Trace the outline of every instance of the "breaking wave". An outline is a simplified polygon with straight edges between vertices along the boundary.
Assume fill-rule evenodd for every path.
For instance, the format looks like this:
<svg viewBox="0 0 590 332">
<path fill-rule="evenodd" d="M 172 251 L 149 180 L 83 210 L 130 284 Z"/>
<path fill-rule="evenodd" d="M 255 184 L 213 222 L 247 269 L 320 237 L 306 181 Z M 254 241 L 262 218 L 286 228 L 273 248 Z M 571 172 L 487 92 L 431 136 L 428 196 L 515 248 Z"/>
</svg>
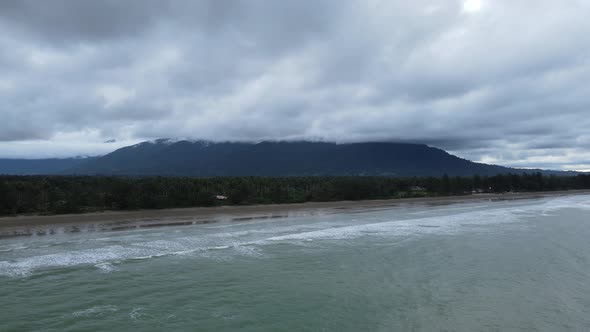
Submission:
<svg viewBox="0 0 590 332">
<path fill-rule="evenodd" d="M 406 237 L 430 234 L 451 234 L 477 229 L 481 230 L 482 226 L 525 221 L 525 217 L 551 214 L 554 211 L 565 208 L 590 209 L 589 196 L 570 196 L 541 201 L 531 201 L 524 203 L 501 205 L 471 205 L 471 210 L 455 206 L 445 211 L 447 215 L 438 215 L 416 218 L 416 214 L 408 213 L 401 217 L 396 215 L 397 207 L 386 211 L 373 212 L 368 211 L 361 215 L 357 214 L 353 218 L 345 214 L 325 216 L 312 216 L 308 218 L 298 218 L 294 221 L 287 219 L 271 223 L 257 224 L 234 224 L 230 227 L 216 228 L 194 227 L 182 233 L 163 231 L 156 231 L 138 236 L 122 236 L 118 238 L 99 238 L 107 242 L 105 247 L 89 248 L 90 243 L 95 246 L 102 241 L 68 241 L 69 246 L 54 245 L 48 248 L 58 252 L 46 254 L 37 247 L 33 250 L 21 243 L 13 247 L 3 246 L 0 251 L 0 277 L 23 277 L 40 270 L 71 267 L 81 265 L 90 265 L 105 273 L 110 273 L 117 270 L 115 265 L 130 261 L 140 261 L 173 255 L 178 256 L 197 254 L 203 257 L 228 257 L 238 255 L 256 257 L 264 257 L 263 246 L 281 243 L 309 243 L 316 240 L 334 240 L 351 239 L 363 236 L 387 236 Z M 423 207 L 427 213 L 428 207 Z M 118 244 L 111 243 L 119 240 Z"/>
</svg>

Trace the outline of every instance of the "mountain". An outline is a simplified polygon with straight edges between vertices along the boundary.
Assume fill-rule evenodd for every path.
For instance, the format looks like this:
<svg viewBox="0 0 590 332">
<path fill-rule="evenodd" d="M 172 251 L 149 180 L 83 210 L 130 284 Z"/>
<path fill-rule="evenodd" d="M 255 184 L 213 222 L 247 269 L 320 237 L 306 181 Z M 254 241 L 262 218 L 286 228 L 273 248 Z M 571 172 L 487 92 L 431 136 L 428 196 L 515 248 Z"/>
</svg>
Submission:
<svg viewBox="0 0 590 332">
<path fill-rule="evenodd" d="M 531 172 L 535 170 L 523 170 L 472 162 L 452 155 L 440 149 L 421 144 L 393 143 L 362 143 L 340 144 L 320 142 L 282 142 L 236 143 L 232 142 L 218 143 L 199 141 L 159 139 L 122 148 L 104 156 L 79 164 L 64 173 L 72 174 L 113 175 L 136 175 L 199 176 L 203 177 L 222 176 L 298 176 L 321 175 L 368 175 L 391 176 L 441 176 L 445 174 L 452 176 L 489 175 L 504 173 L 518 173 Z"/>
<path fill-rule="evenodd" d="M 41 174 L 46 175 L 62 173 L 75 168 L 86 162 L 87 162 L 95 158 L 68 158 L 60 159 L 54 158 L 56 159 L 0 159 L 0 174 L 7 175 L 39 175 Z"/>
</svg>

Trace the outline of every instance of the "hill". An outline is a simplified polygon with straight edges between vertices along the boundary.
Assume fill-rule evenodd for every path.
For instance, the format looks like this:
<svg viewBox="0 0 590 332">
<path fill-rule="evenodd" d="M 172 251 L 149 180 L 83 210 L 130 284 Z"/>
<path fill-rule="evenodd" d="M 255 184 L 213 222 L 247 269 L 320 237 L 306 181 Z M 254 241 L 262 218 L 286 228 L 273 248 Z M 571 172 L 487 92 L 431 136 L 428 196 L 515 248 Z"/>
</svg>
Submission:
<svg viewBox="0 0 590 332">
<path fill-rule="evenodd" d="M 309 176 L 322 175 L 345 176 L 441 176 L 445 174 L 452 176 L 491 175 L 506 173 L 522 173 L 535 171 L 509 168 L 473 162 L 452 155 L 440 149 L 421 144 L 393 143 L 360 143 L 340 144 L 320 142 L 279 142 L 237 143 L 233 142 L 217 143 L 202 141 L 159 139 L 122 148 L 106 155 L 75 166 L 64 172 L 70 174 L 115 175 L 131 175 L 146 176 L 150 175 L 211 177 L 216 176 Z"/>
<path fill-rule="evenodd" d="M 86 162 L 91 160 L 94 158 L 69 158 L 59 159 L 56 158 L 52 159 L 0 159 L 0 174 L 9 175 L 46 175 L 62 173 L 75 168 Z"/>
</svg>

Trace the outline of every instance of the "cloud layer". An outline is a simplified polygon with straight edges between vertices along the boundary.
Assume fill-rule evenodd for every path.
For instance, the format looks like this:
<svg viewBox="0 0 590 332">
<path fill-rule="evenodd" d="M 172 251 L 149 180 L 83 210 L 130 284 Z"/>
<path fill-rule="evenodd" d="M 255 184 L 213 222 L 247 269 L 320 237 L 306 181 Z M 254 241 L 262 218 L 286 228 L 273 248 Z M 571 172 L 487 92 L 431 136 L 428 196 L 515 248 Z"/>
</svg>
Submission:
<svg viewBox="0 0 590 332">
<path fill-rule="evenodd" d="M 590 39 L 589 2 L 584 0 L 550 1 L 501 0 L 437 1 L 310 1 L 216 0 L 163 2 L 154 0 L 50 1 L 11 0 L 0 2 L 0 114 L 0 157 L 66 156 L 74 154 L 100 154 L 132 142 L 161 137 L 184 137 L 215 140 L 316 139 L 342 142 L 375 140 L 421 142 L 444 148 L 470 159 L 524 167 L 590 169 L 590 83 Z M 101 143 L 116 138 L 116 143 Z"/>
</svg>

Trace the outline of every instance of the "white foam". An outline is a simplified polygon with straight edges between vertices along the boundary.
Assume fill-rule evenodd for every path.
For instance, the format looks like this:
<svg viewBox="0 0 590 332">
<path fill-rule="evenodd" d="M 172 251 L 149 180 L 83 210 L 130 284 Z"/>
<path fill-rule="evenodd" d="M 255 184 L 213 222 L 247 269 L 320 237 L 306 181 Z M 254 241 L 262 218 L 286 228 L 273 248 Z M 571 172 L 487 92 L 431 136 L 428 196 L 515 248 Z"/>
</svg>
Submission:
<svg viewBox="0 0 590 332">
<path fill-rule="evenodd" d="M 419 233 L 449 233 L 456 232 L 461 227 L 463 223 L 478 224 L 484 223 L 488 219 L 485 213 L 473 212 L 469 212 L 454 215 L 404 220 L 400 221 L 398 220 L 331 228 L 314 231 L 277 236 L 268 238 L 269 241 L 280 241 L 301 240 L 305 241 L 322 239 L 339 240 L 356 238 L 362 236 L 384 236 L 389 235 L 402 236 L 406 236 Z M 498 211 L 496 217 L 501 217 L 503 222 L 515 221 L 515 217 Z"/>
<path fill-rule="evenodd" d="M 478 207 L 473 205 L 471 211 L 456 209 L 448 211 L 452 214 L 418 218 L 408 214 L 396 215 L 390 210 L 377 213 L 368 210 L 364 219 L 357 215 L 351 219 L 347 214 L 315 217 L 311 223 L 304 218 L 296 223 L 290 220 L 286 223 L 277 222 L 261 225 L 241 224 L 234 227 L 223 228 L 222 232 L 205 228 L 193 228 L 194 233 L 154 232 L 123 238 L 117 238 L 119 244 L 95 248 L 88 248 L 89 243 L 96 245 L 97 241 L 88 242 L 87 239 L 76 241 L 67 241 L 68 246 L 54 246 L 54 254 L 36 249 L 22 250 L 30 247 L 21 245 L 13 247 L 5 246 L 1 249 L 10 260 L 0 261 L 0 276 L 17 277 L 26 276 L 38 270 L 68 267 L 87 264 L 94 266 L 102 272 L 110 273 L 116 271 L 112 263 L 133 260 L 146 260 L 159 257 L 174 255 L 181 256 L 196 253 L 200 256 L 218 260 L 227 260 L 236 255 L 256 257 L 264 257 L 264 246 L 281 242 L 309 246 L 314 240 L 337 240 L 357 238 L 363 236 L 382 237 L 419 236 L 427 234 L 451 234 L 468 231 L 486 231 L 490 225 L 523 221 L 523 217 L 548 214 L 563 208 L 576 208 L 590 210 L 590 196 L 573 196 L 540 201 L 502 204 L 486 204 L 479 210 L 472 210 Z M 115 238 L 98 238 L 102 240 L 111 241 Z M 183 237 L 175 237 L 180 233 Z M 149 241 L 148 239 L 162 237 Z"/>
<path fill-rule="evenodd" d="M 75 317 L 84 317 L 100 315 L 108 313 L 115 312 L 119 310 L 117 306 L 113 305 L 104 305 L 100 306 L 95 306 L 90 308 L 77 311 L 73 312 L 70 316 Z"/>
<path fill-rule="evenodd" d="M 335 240 L 350 239 L 368 235 L 379 236 L 404 236 L 435 233 L 440 234 L 450 234 L 467 230 L 465 226 L 481 226 L 520 221 L 523 216 L 533 216 L 547 213 L 570 207 L 585 209 L 590 209 L 588 202 L 588 196 L 574 196 L 564 198 L 552 199 L 545 202 L 518 206 L 494 208 L 480 211 L 472 211 L 442 216 L 413 219 L 386 221 L 374 223 L 328 228 L 315 231 L 304 232 L 270 237 L 267 241 L 305 241 L 321 239 L 326 240 Z"/>
<path fill-rule="evenodd" d="M 112 272 L 117 270 L 110 264 L 112 262 L 130 260 L 138 261 L 173 255 L 181 256 L 200 251 L 220 251 L 231 248 L 234 254 L 257 256 L 261 255 L 256 248 L 242 248 L 243 243 L 237 242 L 232 240 L 225 243 L 217 243 L 217 245 L 211 245 L 210 241 L 206 241 L 208 237 L 184 237 L 170 240 L 161 240 L 133 243 L 126 245 L 114 245 L 101 248 L 72 250 L 57 253 L 18 258 L 10 261 L 0 261 L 0 276 L 15 277 L 27 276 L 38 270 L 68 267 L 80 265 L 93 265 L 103 272 Z"/>
<path fill-rule="evenodd" d="M 208 248 L 206 249 L 210 250 L 219 250 L 228 249 L 232 247 L 230 246 L 217 246 Z"/>
<path fill-rule="evenodd" d="M 136 321 L 141 319 L 147 316 L 143 311 L 145 310 L 141 307 L 136 307 L 130 311 L 129 316 L 132 320 Z"/>
<path fill-rule="evenodd" d="M 95 265 L 98 269 L 105 273 L 111 273 L 116 270 L 115 266 L 110 263 L 100 263 Z"/>
</svg>

